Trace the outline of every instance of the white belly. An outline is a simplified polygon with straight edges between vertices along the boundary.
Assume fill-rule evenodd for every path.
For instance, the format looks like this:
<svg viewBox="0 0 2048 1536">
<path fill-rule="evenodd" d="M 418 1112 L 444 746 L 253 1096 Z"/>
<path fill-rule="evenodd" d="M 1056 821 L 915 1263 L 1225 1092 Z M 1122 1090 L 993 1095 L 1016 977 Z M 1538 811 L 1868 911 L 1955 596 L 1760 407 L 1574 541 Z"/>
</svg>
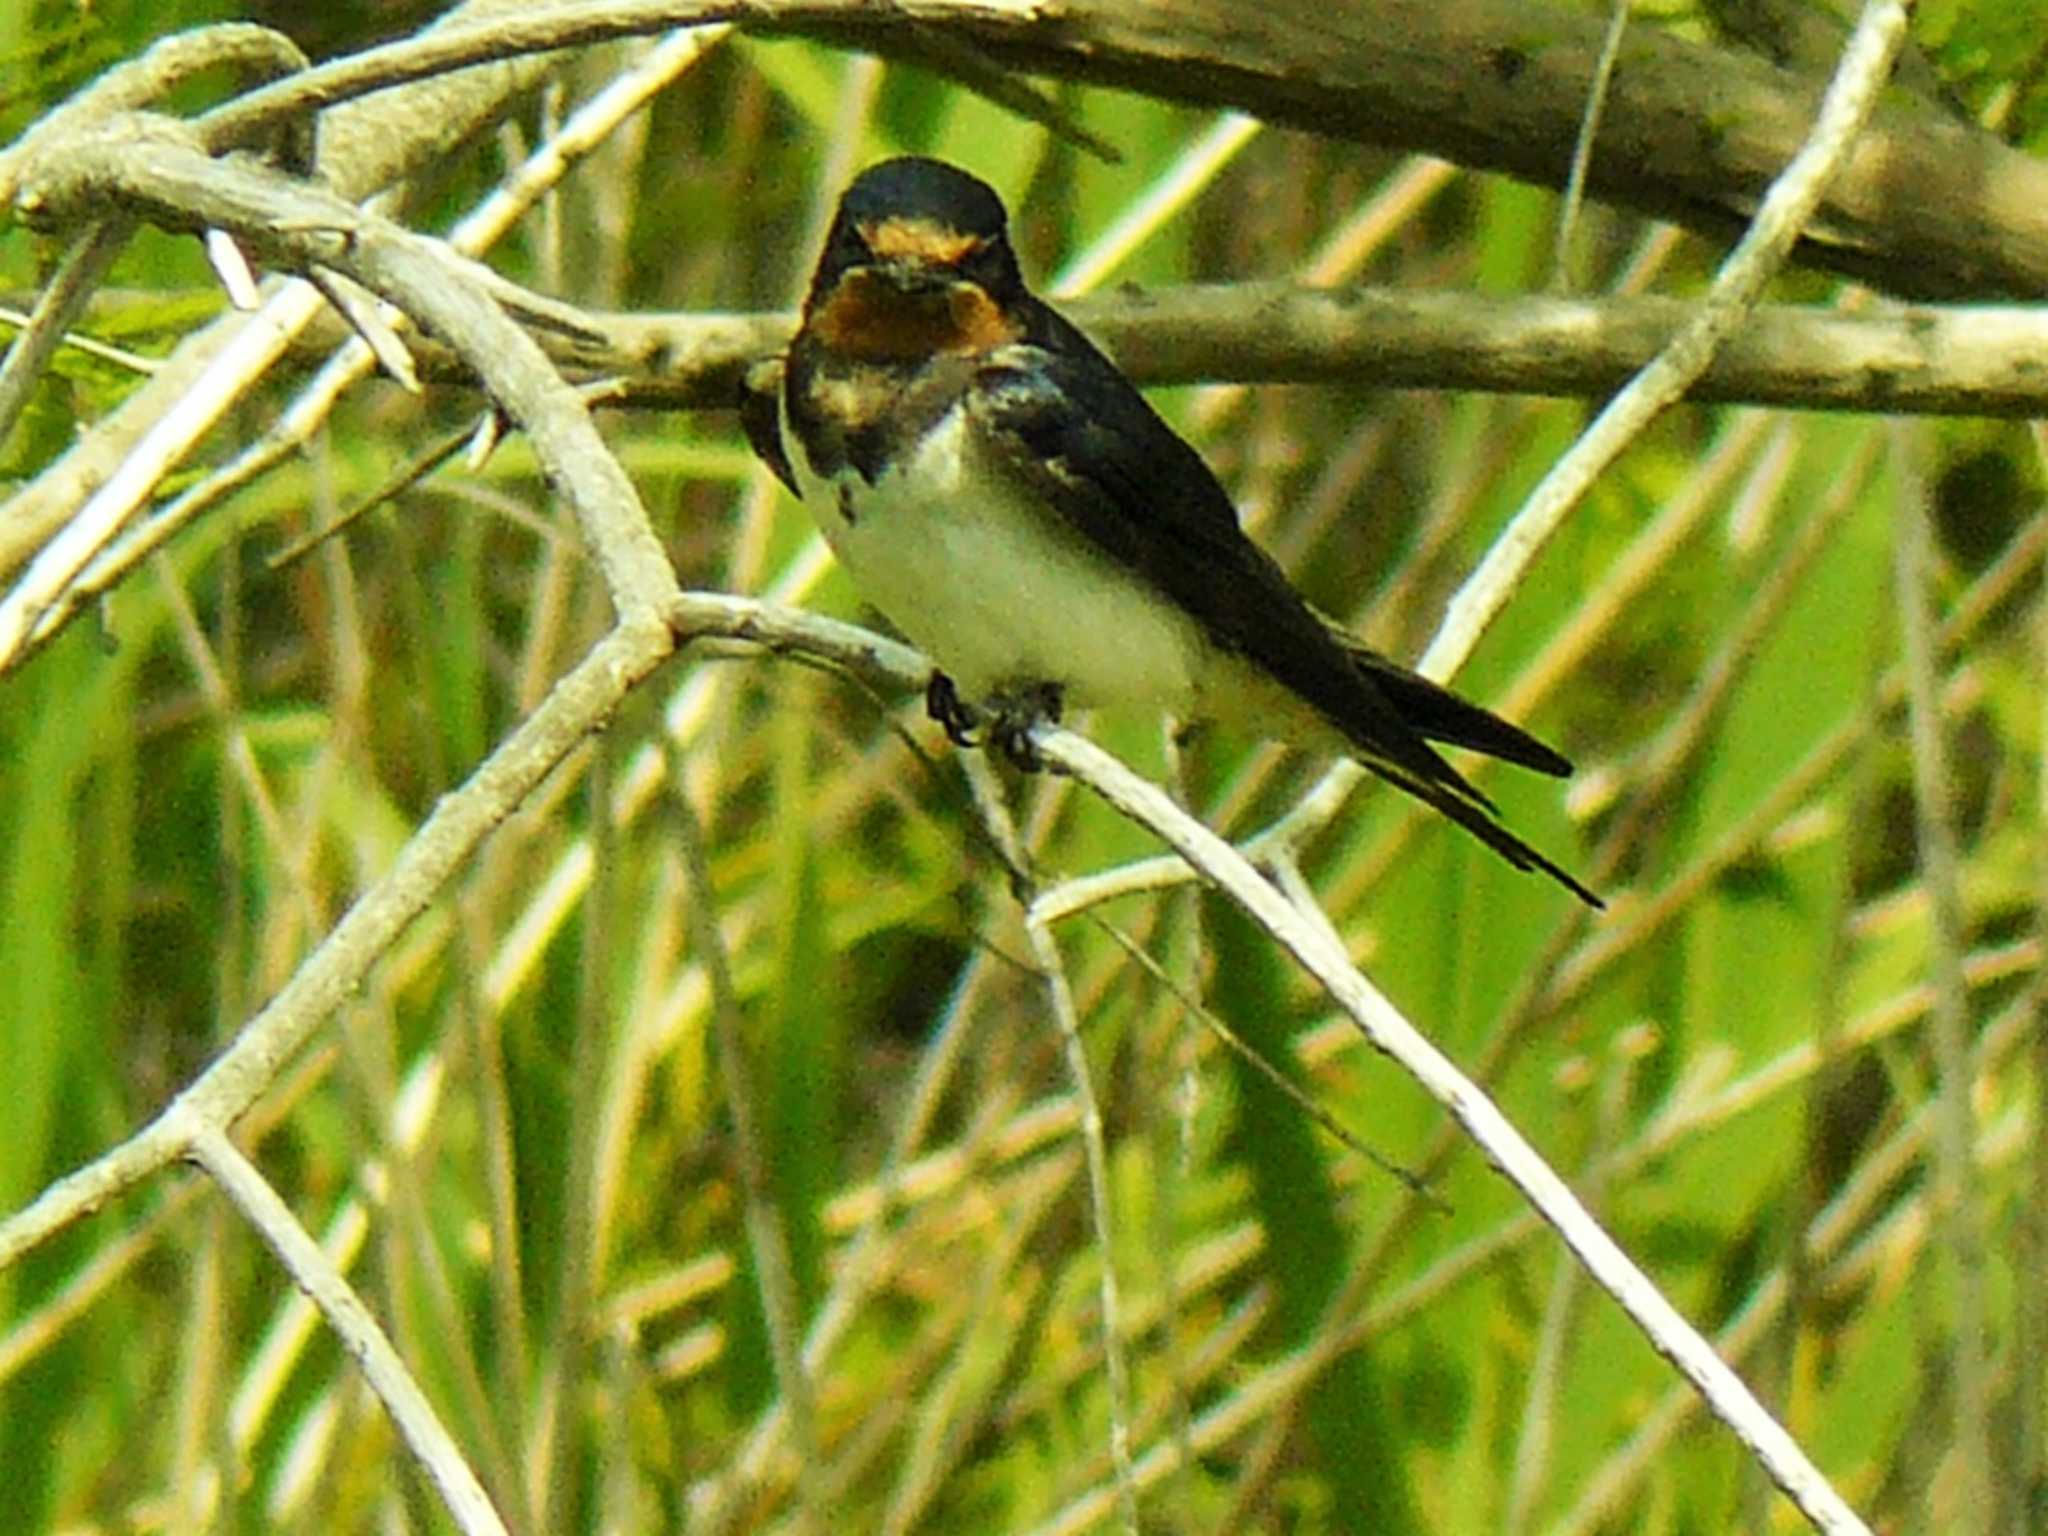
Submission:
<svg viewBox="0 0 2048 1536">
<path fill-rule="evenodd" d="M 1071 707 L 1139 705 L 1185 713 L 1195 702 L 1208 649 L 1193 622 L 1058 521 L 1056 514 L 1006 490 L 1003 476 L 981 471 L 977 438 L 956 411 L 920 441 L 912 462 L 885 473 L 873 487 L 848 470 L 850 489 L 843 510 L 839 488 L 813 474 L 795 434 L 786 436 L 806 505 L 862 596 L 956 681 L 965 697 L 981 701 L 1015 687 L 1057 682 Z"/>
</svg>

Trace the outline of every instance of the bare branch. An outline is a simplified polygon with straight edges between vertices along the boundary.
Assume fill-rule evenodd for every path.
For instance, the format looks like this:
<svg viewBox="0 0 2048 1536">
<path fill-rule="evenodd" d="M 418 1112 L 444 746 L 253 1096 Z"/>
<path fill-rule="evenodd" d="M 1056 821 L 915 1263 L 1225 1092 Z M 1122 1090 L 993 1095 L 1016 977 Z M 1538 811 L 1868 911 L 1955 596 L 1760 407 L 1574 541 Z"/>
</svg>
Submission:
<svg viewBox="0 0 2048 1536">
<path fill-rule="evenodd" d="M 1249 8 L 1233 0 L 1185 0 L 1166 8 L 1140 0 L 1073 0 L 1051 7 L 1004 0 L 901 0 L 883 9 L 862 0 L 569 0 L 446 27 L 322 66 L 247 95 L 205 122 L 210 142 L 373 90 L 485 61 L 683 25 L 729 21 L 754 31 L 799 33 L 946 71 L 924 39 L 938 26 L 1013 70 L 1105 84 L 1394 148 L 1421 150 L 1550 186 L 1562 186 L 1603 42 L 1604 24 L 1580 10 L 1540 0 L 1382 0 L 1347 6 L 1280 0 Z M 1914 297 L 2026 297 L 2048 290 L 2048 167 L 1924 106 L 1899 104 L 1878 112 L 1868 142 L 1801 236 L 1797 257 Z M 1720 236 L 1734 236 L 1806 138 L 1819 98 L 1818 82 L 1742 53 L 1694 44 L 1645 25 L 1623 41 L 1585 183 L 1590 195 Z"/>
<path fill-rule="evenodd" d="M 1319 383 L 1607 398 L 1645 365 L 1701 311 L 1697 301 L 1658 296 L 1571 299 L 1368 287 L 1321 289 L 1281 280 L 1133 289 L 1069 300 L 1059 306 L 1140 384 Z M 2032 418 L 2048 413 L 2048 388 L 2038 363 L 2048 352 L 2048 316 L 2038 306 L 1888 307 L 1853 314 L 1803 305 L 1771 304 L 1754 307 L 1681 397 L 1696 403 L 1736 403 L 1888 414 L 1960 414 Z M 747 364 L 786 345 L 795 317 L 779 313 L 584 314 L 579 321 L 604 339 L 600 347 L 541 335 L 549 354 L 577 372 L 623 377 L 622 405 L 728 409 Z M 419 359 L 424 377 L 461 377 L 447 352 L 428 344 Z"/>
<path fill-rule="evenodd" d="M 1068 975 L 1051 927 L 1027 912 L 1026 928 L 1034 957 L 1040 967 L 1050 1006 L 1059 1032 L 1079 1115 L 1079 1133 L 1085 1154 L 1099 1267 L 1098 1292 L 1109 1403 L 1109 1438 L 1118 1491 L 1120 1520 L 1127 1536 L 1137 1536 L 1141 1529 L 1131 1449 L 1132 1387 L 1122 1336 L 1122 1315 L 1117 1278 L 1109 1168 L 1098 1096 L 1095 1092 Z"/>
<path fill-rule="evenodd" d="M 267 1088 L 279 1070 L 359 984 L 371 965 L 428 904 L 446 880 L 577 742 L 603 722 L 627 692 L 667 656 L 666 630 L 617 629 L 556 685 L 545 704 L 486 759 L 461 790 L 444 798 L 404 848 L 389 873 L 355 903 L 273 1000 L 240 1030 L 231 1046 L 151 1124 L 107 1154 L 49 1187 L 33 1203 L 0 1224 L 0 1271 L 98 1206 L 185 1155 L 200 1126 L 229 1126 Z"/>
<path fill-rule="evenodd" d="M 329 264 L 396 304 L 446 340 L 491 382 L 495 399 L 527 429 L 549 477 L 576 513 L 623 617 L 650 624 L 674 589 L 664 556 L 645 520 L 631 483 L 609 454 L 574 389 L 563 382 L 533 341 L 478 290 L 473 267 L 440 244 L 262 167 L 214 160 L 188 146 L 182 131 L 160 119 L 119 118 L 63 141 L 22 169 L 20 194 L 52 218 L 114 202 L 175 226 L 188 223 L 231 230 L 293 265 Z M 101 492 L 102 517 L 78 519 L 40 553 L 0 606 L 0 669 L 16 658 L 37 619 L 130 511 L 142 487 L 119 486 Z"/>
<path fill-rule="evenodd" d="M 65 333 L 90 299 L 93 290 L 133 231 L 127 219 L 116 219 L 95 225 L 79 235 L 40 296 L 30 317 L 0 364 L 0 441 L 10 432 L 44 367 L 65 337 Z"/>
<path fill-rule="evenodd" d="M 1079 778 L 1121 812 L 1149 829 L 1240 905 L 1301 963 L 1378 1049 L 1394 1059 L 1450 1112 L 1489 1159 L 1560 1234 L 1592 1277 L 1622 1305 L 1654 1348 L 1687 1377 L 1716 1413 L 1754 1453 L 1771 1478 L 1823 1532 L 1867 1534 L 1867 1528 L 1763 1405 L 1641 1272 L 1477 1085 L 1471 1082 L 1363 976 L 1317 924 L 1307 920 L 1229 844 L 1174 805 L 1169 796 L 1084 738 L 1059 728 L 1039 727 L 1032 740 L 1050 764 Z"/>
<path fill-rule="evenodd" d="M 177 462 L 281 351 L 285 343 L 323 308 L 309 290 L 287 288 L 258 319 L 232 312 L 182 342 L 152 378 L 7 505 L 0 519 L 0 576 L 15 570 L 117 474 L 152 488 L 163 469 Z M 336 108 L 321 120 L 319 165 L 325 184 L 346 199 L 363 198 L 461 140 L 546 69 L 545 59 L 527 59 L 424 82 Z M 158 99 L 159 85 L 133 92 L 93 96 L 91 112 L 72 121 L 79 123 Z M 471 0 L 436 25 L 454 25 L 517 0 Z M 219 28 L 167 40 L 145 58 L 177 58 L 193 37 L 213 38 Z M 208 64 L 220 60 L 220 44 L 210 40 L 204 58 Z M 159 467 L 127 464 L 139 452 Z M 251 48 L 259 57 L 273 45 L 258 40 Z M 12 185 L 11 169 L 0 184 Z"/>
<path fill-rule="evenodd" d="M 355 1358 L 400 1432 L 436 1486 L 459 1528 L 470 1536 L 507 1536 L 507 1529 L 484 1489 L 390 1342 L 365 1305 L 264 1178 L 219 1129 L 205 1127 L 193 1139 L 189 1153 L 209 1173 L 284 1264 L 296 1284 L 318 1308 L 348 1353 Z"/>
<path fill-rule="evenodd" d="M 1748 232 L 1718 274 L 1704 309 L 1599 415 L 1571 450 L 1552 468 L 1450 604 L 1442 627 L 1417 669 L 1440 679 L 1455 673 L 1538 552 L 1602 471 L 1703 371 L 1723 342 L 1737 330 L 1813 215 L 1829 183 L 1846 164 L 1883 85 L 1905 33 L 1908 7 L 1899 0 L 1870 0 L 1824 101 L 1809 140 L 1771 189 Z"/>
</svg>

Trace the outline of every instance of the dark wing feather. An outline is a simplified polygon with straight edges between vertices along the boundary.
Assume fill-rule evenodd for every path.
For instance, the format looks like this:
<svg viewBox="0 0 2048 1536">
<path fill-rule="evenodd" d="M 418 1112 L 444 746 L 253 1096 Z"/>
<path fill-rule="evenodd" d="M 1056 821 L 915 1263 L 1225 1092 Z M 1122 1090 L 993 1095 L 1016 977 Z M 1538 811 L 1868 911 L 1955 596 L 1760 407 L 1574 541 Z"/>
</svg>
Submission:
<svg viewBox="0 0 2048 1536">
<path fill-rule="evenodd" d="M 779 357 L 758 361 L 747 369 L 741 381 L 738 409 L 743 429 L 753 451 L 793 495 L 801 496 L 783 441 L 781 427 L 781 402 L 785 365 Z"/>
<path fill-rule="evenodd" d="M 1216 644 L 1249 659 L 1314 707 L 1359 747 L 1374 752 L 1421 780 L 1442 783 L 1476 799 L 1476 794 L 1403 720 L 1377 684 L 1349 656 L 1272 560 L 1241 531 L 1232 504 L 1203 461 L 1077 332 L 1050 348 L 1026 345 L 999 349 L 975 376 L 968 405 L 1007 453 L 1013 471 L 1036 482 L 1049 503 L 1090 542 L 1200 619 Z"/>
<path fill-rule="evenodd" d="M 1292 586 L 1278 566 L 1241 531 L 1233 505 L 1200 456 L 1171 430 L 1093 345 L 1054 312 L 1032 301 L 1027 344 L 1002 348 L 977 372 L 968 392 L 969 407 L 1007 455 L 1014 472 L 1033 481 L 1059 515 L 1097 547 L 1200 619 L 1214 642 L 1254 663 L 1303 699 L 1345 736 L 1364 765 L 1459 823 L 1518 868 L 1541 870 L 1596 907 L 1593 893 L 1493 820 L 1491 803 L 1425 742 L 1425 733 L 1554 772 L 1563 761 L 1515 728 L 1337 637 Z"/>
<path fill-rule="evenodd" d="M 1441 784 L 1418 781 L 1375 755 L 1361 752 L 1358 759 L 1375 774 L 1422 800 L 1471 833 L 1517 869 L 1539 871 L 1551 877 L 1594 910 L 1604 910 L 1605 902 L 1575 877 L 1493 819 L 1488 809 L 1451 791 Z"/>
<path fill-rule="evenodd" d="M 1339 630 L 1335 636 L 1356 664 L 1366 671 L 1411 729 L 1429 740 L 1463 747 L 1555 777 L 1567 777 L 1573 768 L 1565 757 L 1518 727 L 1362 645 Z"/>
</svg>

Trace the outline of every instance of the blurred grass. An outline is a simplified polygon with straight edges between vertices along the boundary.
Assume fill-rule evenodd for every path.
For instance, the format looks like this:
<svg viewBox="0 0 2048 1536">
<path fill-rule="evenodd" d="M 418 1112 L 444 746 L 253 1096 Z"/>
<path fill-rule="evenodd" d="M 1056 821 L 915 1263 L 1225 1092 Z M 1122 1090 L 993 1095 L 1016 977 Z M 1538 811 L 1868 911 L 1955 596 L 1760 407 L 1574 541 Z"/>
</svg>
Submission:
<svg viewBox="0 0 2048 1536">
<path fill-rule="evenodd" d="M 520 1528 L 666 1530 L 735 1467 L 775 1392 L 687 901 L 708 900 L 732 960 L 804 1322 L 847 1304 L 816 1398 L 834 1529 L 1065 1530 L 1112 1512 L 1094 1247 L 1059 1048 L 999 870 L 972 840 L 960 766 L 904 702 L 920 760 L 861 689 L 799 664 L 684 658 L 612 725 L 603 837 L 579 758 L 405 938 L 263 1115 L 256 1153 L 312 1230 L 350 1239 L 354 1274 Z M 0 975 L 7 979 L 0 1187 L 9 1208 L 131 1129 L 193 1072 L 606 621 L 602 593 L 516 442 L 478 476 L 453 466 L 282 573 L 263 557 L 360 500 L 463 408 L 371 386 L 347 401 L 319 443 L 174 544 L 170 556 L 0 688 Z M 1741 667 L 1724 712 L 1608 885 L 1644 896 L 1587 930 L 1559 894 L 1368 788 L 1305 861 L 1339 931 L 1376 980 L 1461 1062 L 1488 1062 L 1507 1110 L 1568 1173 L 1595 1180 L 1605 1218 L 1689 1313 L 1711 1329 L 1756 1297 L 1812 1215 L 1863 1176 L 1926 1104 L 1932 1075 L 1913 1002 L 1929 946 L 1913 860 L 1903 722 L 1870 702 L 1897 649 L 1888 572 L 1890 478 L 1880 462 Z M 1108 1119 L 1138 1454 L 1195 1450 L 1143 1503 L 1157 1529 L 1468 1530 L 1563 1522 L 1675 1382 L 1604 1298 L 1561 1290 L 1551 1241 L 1517 1234 L 1514 1196 L 1469 1154 L 1448 1158 L 1426 1213 L 1239 1068 L 1110 938 L 1080 923 L 1060 935 Z M 294 1304 L 272 1260 L 203 1197 L 176 1210 L 51 1337 L 0 1341 L 0 1525 L 23 1530 L 175 1529 L 196 1508 L 223 1528 L 329 1531 L 445 1528 L 352 1369 L 317 1328 L 271 1354 Z M 1069 262 L 1167 174 L 1207 120 L 1126 94 L 1061 93 L 1127 160 L 1104 167 L 928 75 L 888 68 L 860 111 L 861 65 L 805 44 L 729 43 L 557 193 L 555 254 L 537 217 L 498 260 L 516 278 L 553 261 L 570 299 L 596 306 L 786 304 L 807 276 L 832 156 L 931 150 L 990 177 L 1009 200 L 1034 274 Z M 1586 405 L 1384 393 L 1262 388 L 1211 416 L 1202 390 L 1162 394 L 1316 596 L 1412 655 L 1453 587 L 1584 417 Z M 1639 785 L 1636 754 L 1691 704 L 1701 676 L 1876 425 L 1788 415 L 1741 452 L 1698 523 L 1531 723 L 1620 796 L 1575 822 L 1552 784 L 1488 776 L 1515 827 L 1572 868 L 1589 868 Z M 1802 1274 L 1795 1318 L 1746 1369 L 1862 1509 L 1897 1528 L 1943 1527 L 1947 1280 L 1910 1158 Z M 1120 899 L 1107 914 L 1295 1074 L 1386 1157 L 1419 1166 L 1443 1118 L 1226 910 L 1169 896 Z M 1971 942 L 1987 951 L 2032 933 L 2040 682 L 2031 579 L 1967 639 L 1953 662 Z M 1360 148 L 1265 132 L 1109 280 L 1274 276 L 1299 268 L 1401 162 Z M 729 419 L 646 414 L 606 422 L 687 582 L 768 590 L 803 558 L 808 522 L 746 466 Z M 1584 506 L 1475 658 L 1463 685 L 1497 698 L 1744 417 L 1688 408 L 1658 425 Z M 1370 281 L 1517 293 L 1548 282 L 1557 204 L 1551 194 L 1461 174 L 1369 260 Z M 1726 1433 L 1692 1425 L 1625 1487 L 1604 1529 L 1732 1529 L 1759 1506 Z M 1985 477 L 2025 503 L 2003 540 L 2039 517 L 2036 446 L 2021 427 L 1955 422 L 1935 433 L 1949 527 L 1982 533 Z M 1147 839 L 1064 784 L 1003 781 L 1048 878 L 1147 856 Z M 72 39 L 7 105 L 10 134 L 95 60 L 133 52 L 170 12 L 38 10 L 10 49 Z M 168 1202 L 154 1186 L 0 1280 L 7 1328 L 54 1324 L 65 1285 Z M 1248 831 L 1305 781 L 1303 767 L 1215 735 L 1188 750 L 1191 803 Z M 2011 1047 L 1985 1064 L 1983 1200 L 1996 1213 L 2039 1199 L 2020 1160 L 2037 1085 Z M 55 376 L 3 462 L 25 479 L 126 386 L 97 364 Z M 207 281 L 191 241 L 148 236 L 118 271 L 182 325 Z M 1745 846 L 1725 846 L 1817 742 L 1861 720 L 1866 742 Z M 712 890 L 693 893 L 663 789 L 633 789 L 641 762 L 672 772 L 705 828 Z M 502 171 L 502 144 L 480 143 L 410 214 L 435 229 Z M 1366 482 L 1311 524 L 1319 477 L 1361 423 L 1385 429 Z M 1715 1095 L 1886 1008 L 1886 1031 L 1712 1108 Z M 798 1472 L 786 1449 L 733 1509 L 739 1529 L 787 1525 Z M 1282 1390 L 1289 1359 L 1382 1307 L 1395 1310 L 1316 1378 Z M 210 701 L 160 582 L 188 593 L 229 703 Z M 1585 269 L 1613 278 L 1643 231 L 1597 213 Z M 2030 952 L 1973 995 L 1978 1027 L 2032 994 Z M 1152 721 L 1098 721 L 1098 734 L 1150 770 L 1165 756 Z M 1657 286 L 1692 293 L 1716 253 L 1682 240 Z M 1952 599 L 1998 555 L 1956 535 L 1943 580 Z M 7 229 L 0 277 L 25 290 L 48 252 Z M 572 101 L 602 83 L 617 52 L 599 49 L 567 69 Z M 793 595 L 849 615 L 859 604 L 836 572 Z M 2001 1348 L 2025 1277 L 2000 1250 Z M 1669 889 L 1685 894 L 1630 943 L 1613 940 Z M 218 461 L 263 423 L 251 411 L 208 450 Z M 1562 1339 L 1554 1380 L 1538 1375 L 1546 1329 Z"/>
</svg>

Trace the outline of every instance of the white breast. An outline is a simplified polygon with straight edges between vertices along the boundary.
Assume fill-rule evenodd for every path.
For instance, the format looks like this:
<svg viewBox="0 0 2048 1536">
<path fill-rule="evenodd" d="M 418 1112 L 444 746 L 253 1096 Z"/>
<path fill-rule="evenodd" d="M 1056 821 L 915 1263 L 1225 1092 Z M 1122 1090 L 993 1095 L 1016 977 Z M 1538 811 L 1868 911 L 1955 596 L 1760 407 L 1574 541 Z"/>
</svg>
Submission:
<svg viewBox="0 0 2048 1536">
<path fill-rule="evenodd" d="M 1054 681 L 1074 707 L 1137 705 L 1185 713 L 1194 702 L 1208 650 L 1192 620 L 1106 557 L 995 469 L 964 411 L 955 410 L 928 433 L 905 462 L 885 473 L 872 488 L 849 468 L 844 487 L 815 475 L 795 433 L 785 433 L 806 505 L 862 595 L 976 701 L 1025 685 Z"/>
</svg>

